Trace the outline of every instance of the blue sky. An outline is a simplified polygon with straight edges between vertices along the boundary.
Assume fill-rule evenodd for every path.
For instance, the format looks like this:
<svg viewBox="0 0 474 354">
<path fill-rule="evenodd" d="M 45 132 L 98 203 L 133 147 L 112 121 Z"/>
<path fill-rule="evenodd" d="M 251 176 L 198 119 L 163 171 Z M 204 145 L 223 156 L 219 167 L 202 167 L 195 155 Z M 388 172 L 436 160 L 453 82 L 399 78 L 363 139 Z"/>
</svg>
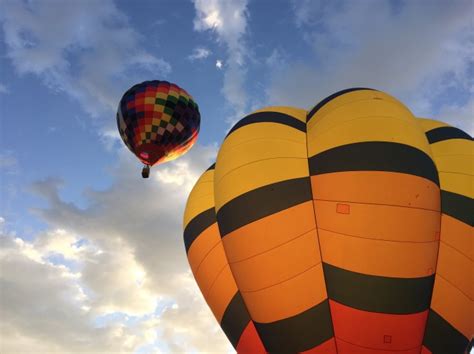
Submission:
<svg viewBox="0 0 474 354">
<path fill-rule="evenodd" d="M 472 116 L 474 109 L 474 35 L 472 25 L 473 4 L 469 1 L 359 1 L 181 0 L 177 1 L 47 0 L 38 1 L 0 0 L 0 187 L 1 275 L 2 351 L 9 352 L 34 348 L 38 351 L 154 352 L 231 351 L 205 304 L 189 272 L 181 237 L 181 218 L 186 197 L 196 178 L 214 159 L 219 144 L 232 124 L 253 110 L 269 105 L 290 105 L 308 109 L 333 92 L 358 85 L 383 90 L 402 100 L 415 115 L 448 121 L 473 135 Z M 192 151 L 180 159 L 154 169 L 149 181 L 140 178 L 140 165 L 119 140 L 115 124 L 116 107 L 123 92 L 138 81 L 158 79 L 173 81 L 188 91 L 199 104 L 202 118 L 200 137 Z"/>
</svg>

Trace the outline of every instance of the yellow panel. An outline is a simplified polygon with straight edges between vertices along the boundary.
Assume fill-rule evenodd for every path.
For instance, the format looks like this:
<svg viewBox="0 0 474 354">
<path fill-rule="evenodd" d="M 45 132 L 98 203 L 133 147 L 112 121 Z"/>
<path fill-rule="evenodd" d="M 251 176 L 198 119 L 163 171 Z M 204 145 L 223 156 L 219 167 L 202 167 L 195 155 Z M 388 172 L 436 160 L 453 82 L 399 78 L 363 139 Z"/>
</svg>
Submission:
<svg viewBox="0 0 474 354">
<path fill-rule="evenodd" d="M 468 155 L 474 158 L 474 144 L 472 141 L 465 139 L 450 139 L 446 140 L 437 142 L 430 145 L 434 158 L 438 158 L 444 155 Z"/>
<path fill-rule="evenodd" d="M 440 183 L 441 189 L 447 191 L 463 195 L 474 199 L 474 176 L 467 175 L 461 174 L 449 173 L 439 172 Z"/>
<path fill-rule="evenodd" d="M 220 182 L 215 184 L 215 203 L 217 211 L 226 203 L 238 196 L 255 189 L 270 184 L 287 180 L 309 176 L 308 159 L 284 158 L 279 159 L 275 159 L 259 161 L 248 165 L 243 166 L 226 175 Z"/>
<path fill-rule="evenodd" d="M 145 97 L 144 102 L 146 104 L 155 104 L 155 97 Z"/>
<path fill-rule="evenodd" d="M 158 92 L 156 94 L 156 98 L 167 99 L 168 95 L 168 93 Z"/>
<path fill-rule="evenodd" d="M 440 244 L 438 263 L 436 270 L 437 274 L 441 276 L 464 293 L 472 300 L 474 300 L 474 262 L 463 254 L 442 242 Z"/>
<path fill-rule="evenodd" d="M 320 254 L 317 235 L 315 229 L 282 245 L 273 248 L 265 252 L 237 262 L 230 263 L 231 270 L 241 291 L 255 291 L 275 285 L 287 280 L 307 270 L 320 262 Z"/>
<path fill-rule="evenodd" d="M 434 310 L 445 319 L 454 327 L 459 331 L 467 338 L 471 338 L 474 331 L 474 303 L 464 294 L 440 276 L 436 276 L 431 306 Z"/>
<path fill-rule="evenodd" d="M 288 142 L 292 142 L 302 144 L 306 144 L 306 136 L 304 132 L 289 126 L 283 124 L 270 122 L 263 122 L 259 123 L 249 124 L 239 128 L 230 134 L 224 141 L 221 146 L 218 154 L 217 161 L 222 160 L 222 155 L 228 155 L 228 150 L 230 151 L 239 145 L 249 141 L 260 140 L 279 140 L 281 144 L 285 144 Z M 216 175 L 222 173 L 221 171 L 216 171 Z M 219 169 L 222 163 L 218 161 Z"/>
<path fill-rule="evenodd" d="M 424 132 L 427 132 L 436 128 L 443 127 L 449 127 L 449 125 L 443 122 L 438 121 L 430 119 L 424 118 L 417 118 L 417 122 L 418 122 L 421 128 Z"/>
<path fill-rule="evenodd" d="M 242 292 L 243 298 L 251 316 L 254 321 L 262 323 L 268 323 L 294 316 L 303 312 L 311 308 L 320 303 L 327 298 L 327 294 L 323 274 L 322 265 L 318 264 L 305 272 L 289 280 L 277 285 L 253 292 Z"/>
<path fill-rule="evenodd" d="M 313 156 L 323 151 L 339 146 L 354 143 L 372 141 L 382 141 L 399 143 L 412 146 L 424 152 L 429 156 L 431 156 L 430 148 L 425 135 L 417 128 L 415 123 L 397 118 L 390 118 L 384 117 L 372 116 L 370 117 L 363 117 L 335 125 L 334 127 L 323 132 L 316 128 L 308 132 L 308 146 L 309 156 Z M 354 115 L 350 107 L 344 108 L 337 111 L 346 116 Z M 337 120 L 337 117 L 330 118 Z"/>
<path fill-rule="evenodd" d="M 293 107 L 283 106 L 270 106 L 255 111 L 252 113 L 269 112 L 276 112 L 286 114 L 298 119 L 299 120 L 306 123 L 306 121 L 307 111 L 305 110 Z"/>
<path fill-rule="evenodd" d="M 312 118 L 309 122 L 308 127 L 309 128 L 316 124 L 328 114 L 342 106 L 358 102 L 364 101 L 366 102 L 374 100 L 378 100 L 382 101 L 386 103 L 391 103 L 400 106 L 408 112 L 409 112 L 407 108 L 397 100 L 391 96 L 385 93 L 379 91 L 371 90 L 359 90 L 347 93 L 346 93 L 333 99 L 320 108 Z"/>
<path fill-rule="evenodd" d="M 210 170 L 205 172 L 198 180 L 192 190 L 188 198 L 184 214 L 183 223 L 184 229 L 190 221 L 195 217 L 204 211 L 214 206 L 213 180 L 214 176 L 214 170 Z"/>
<path fill-rule="evenodd" d="M 320 134 L 341 124 L 349 124 L 355 120 L 372 117 L 386 119 L 392 119 L 403 121 L 414 125 L 419 132 L 419 127 L 416 121 L 408 110 L 402 105 L 380 100 L 366 100 L 364 101 L 359 101 L 338 107 L 323 117 L 319 118 L 316 123 L 312 123 L 312 119 L 308 124 L 309 131 L 317 130 Z"/>
<path fill-rule="evenodd" d="M 322 258 L 324 262 L 350 271 L 378 276 L 405 278 L 425 277 L 434 273 L 436 266 L 436 260 L 439 242 L 437 241 L 419 243 L 411 242 L 401 242 L 385 241 L 353 237 L 319 229 L 318 231 L 322 253 Z"/>
<path fill-rule="evenodd" d="M 300 142 L 288 141 L 283 141 L 279 139 L 268 139 L 257 139 L 248 141 L 231 147 L 227 145 L 222 154 L 223 158 L 218 159 L 219 166 L 215 178 L 216 185 L 229 173 L 242 166 L 259 161 L 272 159 L 287 158 L 293 158 L 306 159 L 307 150 L 304 138 Z"/>
<path fill-rule="evenodd" d="M 438 171 L 443 172 L 455 172 L 459 173 L 468 174 L 474 177 L 474 163 L 473 156 L 467 155 L 445 155 L 440 157 L 435 156 L 434 160 L 437 167 Z"/>
<path fill-rule="evenodd" d="M 469 259 L 474 259 L 474 228 L 462 222 L 457 219 L 442 213 L 441 226 L 441 241 L 454 248 L 460 252 L 466 255 Z"/>
</svg>

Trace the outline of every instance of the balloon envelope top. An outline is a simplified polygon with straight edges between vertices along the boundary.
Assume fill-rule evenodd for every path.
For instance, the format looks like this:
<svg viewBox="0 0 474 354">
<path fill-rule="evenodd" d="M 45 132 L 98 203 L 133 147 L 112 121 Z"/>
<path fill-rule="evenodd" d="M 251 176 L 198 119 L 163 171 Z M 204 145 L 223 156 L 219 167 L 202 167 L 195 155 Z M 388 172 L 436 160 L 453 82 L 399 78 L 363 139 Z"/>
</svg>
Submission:
<svg viewBox="0 0 474 354">
<path fill-rule="evenodd" d="M 175 84 L 165 81 L 154 80 L 143 82 L 132 87 L 124 94 L 120 101 L 117 114 L 117 124 L 122 139 L 128 148 L 146 165 L 150 166 L 172 160 L 187 152 L 193 145 L 197 139 L 200 125 L 200 115 L 198 107 L 194 100 L 186 91 Z"/>
</svg>

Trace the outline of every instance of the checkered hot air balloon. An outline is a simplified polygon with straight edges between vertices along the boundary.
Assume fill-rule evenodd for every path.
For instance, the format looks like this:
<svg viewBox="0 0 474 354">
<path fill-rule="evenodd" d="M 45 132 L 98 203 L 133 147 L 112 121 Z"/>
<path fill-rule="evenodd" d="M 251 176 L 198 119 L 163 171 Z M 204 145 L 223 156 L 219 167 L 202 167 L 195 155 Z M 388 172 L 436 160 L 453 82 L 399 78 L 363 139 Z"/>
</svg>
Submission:
<svg viewBox="0 0 474 354">
<path fill-rule="evenodd" d="M 385 93 L 369 89 L 348 89 L 328 97 L 309 111 L 287 107 L 270 107 L 252 113 L 236 124 L 226 137 L 218 153 L 216 163 L 201 176 L 189 196 L 184 216 L 184 241 L 190 266 L 203 295 L 228 338 L 239 353 L 374 354 L 463 354 L 469 350 L 474 332 L 474 310 L 473 183 L 474 167 L 472 138 L 464 132 L 441 122 L 415 118 L 403 104 Z"/>
<path fill-rule="evenodd" d="M 173 83 L 155 80 L 143 82 L 132 87 L 125 93 L 120 101 L 117 114 L 117 125 L 122 139 L 126 145 L 145 165 L 142 174 L 144 178 L 148 177 L 150 166 L 172 160 L 186 153 L 193 145 L 197 139 L 200 125 L 200 115 L 198 106 L 186 91 Z"/>
</svg>

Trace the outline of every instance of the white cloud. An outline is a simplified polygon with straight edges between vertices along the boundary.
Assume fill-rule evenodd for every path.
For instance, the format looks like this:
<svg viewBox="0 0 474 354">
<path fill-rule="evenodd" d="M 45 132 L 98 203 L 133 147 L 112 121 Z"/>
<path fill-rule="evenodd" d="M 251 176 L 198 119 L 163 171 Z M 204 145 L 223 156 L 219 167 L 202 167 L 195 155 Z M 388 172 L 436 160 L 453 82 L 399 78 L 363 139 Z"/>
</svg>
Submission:
<svg viewBox="0 0 474 354">
<path fill-rule="evenodd" d="M 267 92 L 269 104 L 288 104 L 309 109 L 323 98 L 339 90 L 349 87 L 371 87 L 383 90 L 398 97 L 417 114 L 436 114 L 435 103 L 439 95 L 452 87 L 472 92 L 473 81 L 468 69 L 472 64 L 473 46 L 468 44 L 473 42 L 471 15 L 473 6 L 471 1 L 433 1 L 428 4 L 422 0 L 399 3 L 395 9 L 391 2 L 369 1 L 360 2 L 347 1 L 315 3 L 311 1 L 294 1 L 295 20 L 303 32 L 304 37 L 313 50 L 315 65 L 310 62 L 288 64 L 286 72 L 276 74 Z"/>
<path fill-rule="evenodd" d="M 67 266 L 54 264 L 48 261 L 46 256 L 36 244 L 16 239 L 10 236 L 0 235 L 1 250 L 0 255 L 0 286 L 2 290 L 0 301 L 2 320 L 0 324 L 0 351 L 11 353 L 44 352 L 71 353 L 75 352 L 116 353 L 130 352 L 140 343 L 146 343 L 143 333 L 132 327 L 123 327 L 121 333 L 116 330 L 117 323 L 101 327 L 95 327 L 93 314 L 87 310 L 90 299 L 83 287 L 81 274 L 73 271 Z M 99 266 L 96 271 L 102 271 Z"/>
<path fill-rule="evenodd" d="M 6 85 L 5 85 L 2 83 L 0 83 L 0 94 L 6 94 L 10 92 Z"/>
<path fill-rule="evenodd" d="M 0 308 L 6 315 L 2 320 L 1 335 L 12 338 L 0 344 L 0 351 L 14 353 L 24 349 L 32 351 L 35 346 L 44 352 L 125 352 L 146 348 L 146 352 L 229 352 L 231 347 L 206 304 L 189 270 L 182 238 L 182 217 L 187 196 L 198 177 L 215 160 L 216 146 L 204 147 L 197 145 L 185 156 L 164 165 L 153 168 L 151 178 L 145 180 L 140 177 L 140 165 L 128 150 L 121 148 L 118 163 L 110 172 L 117 178 L 111 188 L 103 191 L 88 190 L 89 208 L 81 209 L 60 199 L 59 191 L 66 181 L 48 179 L 35 183 L 33 190 L 48 202 L 48 206 L 33 211 L 51 227 L 30 242 L 8 236 L 1 239 L 7 247 L 2 247 L 0 268 L 10 273 L 4 281 L 7 296 L 0 299 Z M 18 277 L 13 273 L 13 268 L 25 273 Z"/>
<path fill-rule="evenodd" d="M 204 59 L 208 57 L 211 53 L 212 52 L 208 49 L 203 47 L 198 47 L 194 49 L 192 54 L 188 56 L 188 59 L 192 61 L 197 60 Z"/>
<path fill-rule="evenodd" d="M 244 39 L 246 33 L 248 13 L 247 12 L 247 0 L 230 1 L 220 0 L 193 0 L 196 11 L 196 17 L 194 21 L 194 28 L 198 31 L 213 31 L 217 36 L 217 41 L 225 45 L 227 50 L 226 70 L 224 74 L 224 82 L 222 91 L 224 96 L 235 112 L 235 116 L 227 120 L 231 121 L 238 117 L 242 117 L 246 111 L 248 103 L 244 82 L 246 71 L 244 65 L 246 60 L 248 48 L 246 46 Z M 216 67 L 222 66 L 216 62 Z"/>
<path fill-rule="evenodd" d="M 221 69 L 222 69 L 223 64 L 221 60 L 216 60 L 216 65 L 215 63 L 216 68 Z"/>
<path fill-rule="evenodd" d="M 115 111 L 121 90 L 140 78 L 140 74 L 131 74 L 130 70 L 166 74 L 170 72 L 171 66 L 165 61 L 152 55 L 138 45 L 143 39 L 129 24 L 125 15 L 119 11 L 111 0 L 97 1 L 88 0 L 82 1 L 61 1 L 47 0 L 42 2 L 22 1 L 6 1 L 1 3 L 4 36 L 7 49 L 7 54 L 19 74 L 32 73 L 42 78 L 47 85 L 53 89 L 64 92 L 80 102 L 83 109 L 93 116 L 98 116 L 104 112 Z"/>
</svg>

